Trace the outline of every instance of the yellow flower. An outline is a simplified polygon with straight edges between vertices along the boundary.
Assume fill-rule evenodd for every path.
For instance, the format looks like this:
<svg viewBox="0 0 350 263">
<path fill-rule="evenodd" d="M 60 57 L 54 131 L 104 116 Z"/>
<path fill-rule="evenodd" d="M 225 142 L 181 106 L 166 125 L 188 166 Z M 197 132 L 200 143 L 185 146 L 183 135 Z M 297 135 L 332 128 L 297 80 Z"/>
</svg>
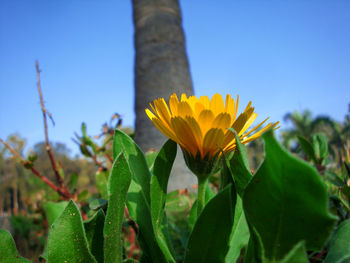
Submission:
<svg viewBox="0 0 350 263">
<path fill-rule="evenodd" d="M 257 116 L 250 102 L 245 109 L 240 115 L 237 114 L 238 110 L 239 96 L 236 101 L 229 95 L 226 96 L 225 104 L 221 94 L 215 94 L 211 100 L 206 96 L 201 96 L 199 99 L 195 96 L 188 97 L 182 93 L 180 102 L 176 94 L 172 94 L 169 100 L 169 107 L 163 98 L 155 99 L 150 105 L 151 110 L 146 108 L 146 113 L 158 129 L 166 136 L 179 144 L 183 151 L 195 158 L 210 160 L 210 158 L 217 156 L 222 149 L 224 153 L 228 153 L 234 150 L 236 146 L 235 134 L 227 128 L 233 128 L 237 133 L 242 143 L 247 143 L 259 137 L 262 133 L 271 128 L 275 128 L 279 122 L 270 123 L 263 128 L 259 130 L 268 118 L 256 126 L 252 129 L 248 131 Z"/>
</svg>

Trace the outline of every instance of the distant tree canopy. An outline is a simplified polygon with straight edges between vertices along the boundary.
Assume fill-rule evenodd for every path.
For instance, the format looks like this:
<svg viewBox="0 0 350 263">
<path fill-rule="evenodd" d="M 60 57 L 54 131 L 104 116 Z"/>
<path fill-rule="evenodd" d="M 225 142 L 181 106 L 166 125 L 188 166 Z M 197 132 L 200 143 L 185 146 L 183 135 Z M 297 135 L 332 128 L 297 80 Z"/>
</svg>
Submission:
<svg viewBox="0 0 350 263">
<path fill-rule="evenodd" d="M 22 208 L 28 203 L 34 203 L 44 196 L 54 196 L 57 194 L 49 188 L 40 180 L 36 177 L 28 170 L 18 163 L 13 161 L 9 152 L 3 145 L 0 145 L 0 211 L 11 211 L 15 213 Z M 95 165 L 91 162 L 78 156 L 70 157 L 70 149 L 63 143 L 51 143 L 53 153 L 56 160 L 66 176 L 74 174 L 78 174 L 78 188 L 87 188 L 94 185 Z M 45 142 L 41 142 L 34 145 L 33 149 L 24 154 L 24 147 L 27 141 L 17 134 L 12 134 L 7 138 L 7 142 L 19 153 L 23 156 L 36 155 L 35 166 L 41 173 L 52 180 L 56 180 L 46 150 Z"/>
</svg>

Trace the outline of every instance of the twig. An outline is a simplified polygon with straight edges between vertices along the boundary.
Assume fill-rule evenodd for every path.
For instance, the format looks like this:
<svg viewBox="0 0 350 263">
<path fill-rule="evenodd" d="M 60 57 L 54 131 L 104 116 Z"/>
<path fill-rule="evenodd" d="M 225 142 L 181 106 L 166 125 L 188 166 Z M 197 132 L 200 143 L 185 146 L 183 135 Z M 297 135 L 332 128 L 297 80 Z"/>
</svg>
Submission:
<svg viewBox="0 0 350 263">
<path fill-rule="evenodd" d="M 29 168 L 32 172 L 32 173 L 38 177 L 43 181 L 50 187 L 59 194 L 66 199 L 70 199 L 70 195 L 68 195 L 64 192 L 51 181 L 47 178 L 44 176 L 37 170 L 32 166 L 29 167 Z M 1 139 L 0 138 L 0 143 L 4 144 L 5 147 L 11 151 L 11 153 L 19 159 L 21 160 L 21 163 L 23 167 L 27 168 L 27 164 L 32 165 L 32 164 L 33 163 L 28 160 L 26 160 L 7 143 Z"/>
<path fill-rule="evenodd" d="M 111 163 L 113 164 L 114 160 L 113 161 L 113 157 L 110 157 L 112 156 L 108 153 L 106 153 L 106 156 Z"/>
<path fill-rule="evenodd" d="M 49 140 L 48 133 L 47 119 L 47 115 L 49 116 L 52 121 L 53 121 L 52 115 L 48 112 L 44 105 L 44 103 L 41 86 L 40 79 L 40 70 L 38 61 L 36 61 L 37 82 L 38 89 L 40 100 L 41 107 L 43 115 L 44 124 L 45 140 L 46 146 L 46 150 L 49 156 L 50 161 L 56 177 L 56 179 L 59 185 L 60 189 L 65 192 L 66 195 L 70 196 L 70 194 L 68 190 L 63 181 L 63 179 L 56 164 L 56 162 L 54 158 Z"/>
</svg>

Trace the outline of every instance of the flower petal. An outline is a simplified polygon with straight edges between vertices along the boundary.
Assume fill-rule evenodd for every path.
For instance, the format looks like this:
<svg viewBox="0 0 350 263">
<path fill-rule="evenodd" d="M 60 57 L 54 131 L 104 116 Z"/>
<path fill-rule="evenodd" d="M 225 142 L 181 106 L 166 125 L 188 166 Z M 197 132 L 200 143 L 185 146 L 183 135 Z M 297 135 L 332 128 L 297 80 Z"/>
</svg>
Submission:
<svg viewBox="0 0 350 263">
<path fill-rule="evenodd" d="M 266 119 L 252 129 L 248 132 L 241 137 L 246 137 L 247 136 L 256 130 L 266 122 L 269 118 L 266 118 Z"/>
<path fill-rule="evenodd" d="M 160 119 L 156 118 L 152 118 L 152 121 L 155 126 L 166 136 L 174 141 L 178 143 L 180 143 L 180 142 L 177 137 L 172 130 L 165 126 L 163 122 Z"/>
<path fill-rule="evenodd" d="M 210 108 L 214 114 L 216 116 L 224 111 L 224 102 L 222 96 L 220 94 L 216 93 L 217 94 L 214 94 L 210 103 Z"/>
<path fill-rule="evenodd" d="M 225 134 L 227 128 L 229 128 L 231 123 L 231 116 L 227 113 L 220 113 L 220 114 L 216 116 L 212 124 L 212 128 L 218 128 L 223 130 Z"/>
<path fill-rule="evenodd" d="M 257 132 L 255 133 L 251 136 L 242 140 L 242 143 L 247 143 L 256 139 L 262 135 L 263 133 L 272 128 L 276 126 L 279 123 L 269 123 L 269 124 Z"/>
<path fill-rule="evenodd" d="M 206 134 L 207 132 L 211 127 L 213 121 L 215 117 L 214 116 L 213 112 L 210 110 L 204 110 L 199 114 L 198 119 L 198 123 L 201 129 L 202 133 L 202 134 Z"/>
<path fill-rule="evenodd" d="M 195 105 L 195 114 L 197 118 L 198 118 L 200 114 L 204 109 L 205 111 L 205 108 L 203 104 L 199 102 L 198 101 Z"/>
<path fill-rule="evenodd" d="M 157 118 L 156 117 L 149 109 L 145 109 L 145 111 L 148 117 L 152 120 L 153 118 Z"/>
<path fill-rule="evenodd" d="M 154 105 L 160 119 L 164 122 L 170 127 L 170 112 L 166 103 L 164 99 L 162 98 L 154 101 Z"/>
<path fill-rule="evenodd" d="M 221 129 L 211 128 L 206 134 L 204 138 L 203 143 L 202 150 L 203 148 L 203 153 L 202 157 L 206 156 L 209 152 L 210 157 L 215 155 L 220 149 L 222 146 L 223 141 L 224 137 L 224 133 Z"/>
<path fill-rule="evenodd" d="M 190 106 L 193 112 L 195 112 L 195 105 L 198 101 L 198 99 L 194 96 L 190 96 L 187 101 L 187 102 Z"/>
<path fill-rule="evenodd" d="M 230 94 L 229 93 L 226 97 L 225 106 L 225 112 L 229 114 L 229 115 L 233 117 L 233 116 L 235 112 L 235 103 L 234 99 L 232 99 Z M 232 120 L 233 122 L 233 119 Z"/>
<path fill-rule="evenodd" d="M 169 105 L 171 112 L 172 116 L 177 116 L 178 114 L 178 107 L 179 101 L 177 96 L 175 92 L 174 94 L 171 95 L 169 101 Z"/>
<path fill-rule="evenodd" d="M 187 115 L 186 120 L 190 127 L 196 140 L 197 145 L 200 150 L 203 138 L 201 130 L 199 125 L 195 118 L 188 116 Z"/>
<path fill-rule="evenodd" d="M 209 96 L 202 96 L 199 98 L 199 102 L 207 109 L 211 108 L 210 107 L 210 101 L 208 97 Z"/>
<path fill-rule="evenodd" d="M 171 123 L 172 127 L 181 146 L 194 156 L 196 155 L 199 150 L 199 146 L 197 145 L 196 138 L 190 126 L 185 120 L 180 117 L 173 117 L 175 118 L 171 118 Z"/>
<path fill-rule="evenodd" d="M 193 116 L 193 112 L 192 109 L 189 104 L 185 101 L 181 101 L 178 105 L 178 116 L 184 118 L 187 116 Z"/>
<path fill-rule="evenodd" d="M 181 96 L 181 102 L 186 101 L 187 101 L 187 95 L 184 93 L 182 93 Z"/>
<path fill-rule="evenodd" d="M 254 109 L 252 107 L 245 112 L 239 115 L 239 116 L 235 122 L 233 123 L 232 127 L 239 135 L 241 131 L 250 117 L 253 113 Z"/>
<path fill-rule="evenodd" d="M 256 118 L 257 116 L 257 114 L 253 112 L 247 121 L 244 126 L 241 130 L 238 135 L 240 136 L 249 128 Z"/>
<path fill-rule="evenodd" d="M 233 123 L 235 121 L 237 116 L 239 103 L 239 95 L 237 95 L 236 103 L 235 108 L 235 110 L 233 116 Z"/>
</svg>

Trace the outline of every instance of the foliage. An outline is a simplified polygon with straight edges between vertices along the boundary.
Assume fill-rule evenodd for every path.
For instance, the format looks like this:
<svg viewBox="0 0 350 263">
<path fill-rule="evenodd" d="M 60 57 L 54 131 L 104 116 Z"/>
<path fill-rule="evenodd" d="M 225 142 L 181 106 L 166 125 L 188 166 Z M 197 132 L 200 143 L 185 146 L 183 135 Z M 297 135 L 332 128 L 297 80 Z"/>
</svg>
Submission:
<svg viewBox="0 0 350 263">
<path fill-rule="evenodd" d="M 11 161 L 3 147 L 0 159 L 1 178 L 4 189 L 17 189 L 19 201 L 18 211 L 23 210 L 24 197 L 32 196 L 33 200 L 26 203 L 30 217 L 12 216 L 15 238 L 21 251 L 35 262 L 44 244 L 41 240 L 46 236 L 45 223 L 50 228 L 41 259 L 51 262 L 260 262 L 345 262 L 349 258 L 350 174 L 350 158 L 346 123 L 332 126 L 325 118 L 318 118 L 312 129 L 307 128 L 303 133 L 293 132 L 293 141 L 289 150 L 284 150 L 270 132 L 264 135 L 264 144 L 258 140 L 246 147 L 238 142 L 234 154 L 223 155 L 221 169 L 217 174 L 210 177 L 210 185 L 206 185 L 204 208 L 197 216 L 196 194 L 181 190 L 167 193 L 168 180 L 176 154 L 176 144 L 169 140 L 158 153 L 153 151 L 144 155 L 130 136 L 117 129 L 113 137 L 114 125 L 105 125 L 102 134 L 97 137 L 88 136 L 85 123 L 82 127 L 81 136 L 76 136 L 82 154 L 91 161 L 70 158 L 64 145 L 52 144 L 56 160 L 61 163 L 60 169 L 73 200 L 66 201 L 55 192 L 45 187 L 42 181 L 35 177 L 29 177 L 29 169 Z M 35 154 L 29 152 L 27 159 L 54 181 L 55 177 L 48 163 L 43 143 L 35 146 Z M 14 257 L 22 262 L 29 262 L 18 254 L 12 239 L 7 232 L 1 232 L 3 244 L 0 248 L 0 254 L 11 261 Z M 23 155 L 24 140 L 14 135 L 7 141 Z M 296 127 L 303 129 L 314 121 L 308 113 L 296 120 L 307 122 Z M 331 137 L 330 127 L 338 127 L 338 136 L 344 144 L 340 147 L 338 141 Z M 16 178 L 3 176 L 15 171 Z M 82 180 L 86 171 L 89 175 L 87 181 Z M 37 251 L 33 254 L 27 253 L 32 247 Z M 40 201 L 34 198 L 42 193 Z"/>
<path fill-rule="evenodd" d="M 235 153 L 222 159 L 221 186 L 213 192 L 208 188 L 204 209 L 198 216 L 190 211 L 195 210 L 194 197 L 186 192 L 177 191 L 167 194 L 168 179 L 176 153 L 176 144 L 169 140 L 155 156 L 146 158 L 130 137 L 116 129 L 113 146 L 113 154 L 114 162 L 108 176 L 106 201 L 94 201 L 88 214 L 89 218 L 84 223 L 78 205 L 73 201 L 56 205 L 48 202 L 45 209 L 52 224 L 47 242 L 47 257 L 50 262 L 137 262 L 234 262 L 238 260 L 246 262 L 305 262 L 325 259 L 325 262 L 340 262 L 349 256 L 349 250 L 343 244 L 347 242 L 348 220 L 344 221 L 339 227 L 335 228 L 336 221 L 341 222 L 350 215 L 345 205 L 349 200 L 349 191 L 344 188 L 344 181 L 339 177 L 337 184 L 342 186 L 342 193 L 329 199 L 327 192 L 331 183 L 325 173 L 327 164 L 328 153 L 324 137 L 317 135 L 303 140 L 302 144 L 312 165 L 294 156 L 282 148 L 270 131 L 263 136 L 265 144 L 265 159 L 253 176 L 250 170 L 245 146 L 238 143 Z M 140 252 L 129 253 L 131 228 L 138 233 L 136 246 L 140 246 Z M 328 203 L 332 204 L 341 199 L 339 206 L 331 206 L 334 215 L 328 209 Z M 349 176 L 346 166 L 341 177 Z M 1 248 L 2 253 L 15 253 L 10 250 Z M 335 216 L 342 211 L 343 217 Z M 12 246 L 10 239 L 7 246 Z M 189 224 L 192 219 L 193 227 Z"/>
</svg>

